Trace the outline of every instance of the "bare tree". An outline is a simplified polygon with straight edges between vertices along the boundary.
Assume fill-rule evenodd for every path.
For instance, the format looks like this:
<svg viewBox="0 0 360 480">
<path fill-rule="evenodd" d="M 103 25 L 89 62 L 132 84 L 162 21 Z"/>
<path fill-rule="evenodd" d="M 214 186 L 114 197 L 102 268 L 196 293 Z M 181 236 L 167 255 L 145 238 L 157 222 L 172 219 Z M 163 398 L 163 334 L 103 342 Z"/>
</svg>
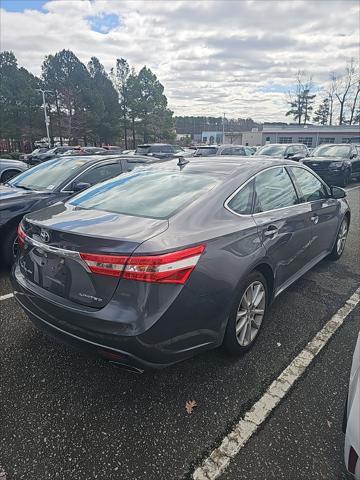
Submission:
<svg viewBox="0 0 360 480">
<path fill-rule="evenodd" d="M 349 123 L 350 125 L 354 123 L 354 124 L 358 123 L 357 119 L 356 118 L 356 113 L 360 106 L 358 100 L 358 99 L 360 92 L 360 79 L 359 79 L 355 89 L 354 96 L 351 108 L 350 118 Z"/>
<path fill-rule="evenodd" d="M 353 87 L 358 83 L 358 74 L 357 74 L 353 58 L 348 63 L 345 69 L 345 74 L 341 77 L 337 79 L 334 75 L 335 87 L 335 96 L 339 104 L 340 109 L 339 114 L 339 125 L 346 123 L 345 116 L 345 107 L 350 95 L 352 94 Z M 355 112 L 355 106 L 354 109 Z"/>
</svg>

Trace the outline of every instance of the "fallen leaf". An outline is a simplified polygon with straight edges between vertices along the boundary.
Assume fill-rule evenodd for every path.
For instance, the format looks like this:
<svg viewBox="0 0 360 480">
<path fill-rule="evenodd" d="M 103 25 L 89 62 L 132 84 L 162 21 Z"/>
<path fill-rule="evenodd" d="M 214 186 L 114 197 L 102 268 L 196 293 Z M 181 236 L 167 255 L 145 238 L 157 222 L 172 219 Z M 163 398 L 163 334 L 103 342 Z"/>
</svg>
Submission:
<svg viewBox="0 0 360 480">
<path fill-rule="evenodd" d="M 328 426 L 330 429 L 332 425 L 332 421 L 331 423 L 328 419 L 327 422 Z"/>
<path fill-rule="evenodd" d="M 196 406 L 197 406 L 197 402 L 194 400 L 188 400 L 185 405 L 185 408 L 188 414 L 191 414 Z"/>
</svg>

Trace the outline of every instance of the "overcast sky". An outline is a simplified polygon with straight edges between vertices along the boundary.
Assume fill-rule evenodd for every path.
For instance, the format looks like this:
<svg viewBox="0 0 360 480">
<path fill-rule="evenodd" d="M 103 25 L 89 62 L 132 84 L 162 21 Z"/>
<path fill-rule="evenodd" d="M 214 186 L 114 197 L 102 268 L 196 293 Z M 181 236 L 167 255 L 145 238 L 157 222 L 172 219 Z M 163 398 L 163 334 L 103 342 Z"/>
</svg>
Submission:
<svg viewBox="0 0 360 480">
<path fill-rule="evenodd" d="M 64 48 L 70 49 L 85 63 L 95 54 L 109 71 L 118 56 L 125 58 L 136 68 L 146 65 L 152 69 L 164 85 L 170 108 L 177 114 L 220 115 L 225 111 L 227 117 L 251 117 L 259 121 L 283 121 L 286 109 L 285 93 L 293 85 L 296 72 L 300 69 L 312 74 L 314 83 L 320 90 L 328 81 L 330 72 L 342 70 L 350 57 L 359 58 L 359 2 L 351 0 L 336 1 L 330 0 L 284 0 L 280 1 L 264 0 L 173 1 L 71 0 L 1 0 L 1 50 L 13 50 L 20 64 L 38 75 L 45 55 L 54 53 Z"/>
</svg>

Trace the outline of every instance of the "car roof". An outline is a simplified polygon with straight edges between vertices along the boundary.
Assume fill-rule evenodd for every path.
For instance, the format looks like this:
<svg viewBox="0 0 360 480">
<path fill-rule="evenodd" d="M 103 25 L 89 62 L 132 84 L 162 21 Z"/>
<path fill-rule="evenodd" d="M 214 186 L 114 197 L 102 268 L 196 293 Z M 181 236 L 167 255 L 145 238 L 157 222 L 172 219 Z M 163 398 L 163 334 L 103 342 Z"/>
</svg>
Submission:
<svg viewBox="0 0 360 480">
<path fill-rule="evenodd" d="M 192 157 L 182 162 L 177 159 L 171 159 L 166 162 L 154 164 L 151 168 L 173 171 L 183 170 L 190 173 L 192 172 L 210 174 L 218 174 L 222 176 L 232 176 L 237 174 L 246 170 L 252 175 L 270 166 L 297 165 L 300 163 L 293 161 L 261 156 L 214 156 Z"/>
<path fill-rule="evenodd" d="M 140 144 L 136 147 L 143 147 L 160 146 L 171 146 L 171 144 L 165 143 L 143 143 L 145 144 Z"/>
</svg>

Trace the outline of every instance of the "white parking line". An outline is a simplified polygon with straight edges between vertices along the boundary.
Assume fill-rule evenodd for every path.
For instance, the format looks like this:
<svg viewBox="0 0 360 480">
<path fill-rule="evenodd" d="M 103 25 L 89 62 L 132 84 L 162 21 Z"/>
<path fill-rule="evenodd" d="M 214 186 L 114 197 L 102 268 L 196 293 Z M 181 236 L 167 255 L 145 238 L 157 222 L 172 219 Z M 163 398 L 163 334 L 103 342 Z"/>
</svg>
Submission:
<svg viewBox="0 0 360 480">
<path fill-rule="evenodd" d="M 360 287 L 354 293 L 337 312 L 314 337 L 294 360 L 283 371 L 279 376 L 269 387 L 265 393 L 244 416 L 237 424 L 235 428 L 224 438 L 219 446 L 203 461 L 201 466 L 194 471 L 192 476 L 193 480 L 214 480 L 220 476 L 228 466 L 231 460 L 235 457 L 270 414 L 285 396 L 293 385 L 304 373 L 308 367 L 321 350 L 344 322 L 349 313 L 360 303 Z"/>
<path fill-rule="evenodd" d="M 0 296 L 0 301 L 8 299 L 13 297 L 15 295 L 12 293 L 8 293 L 10 294 L 7 294 Z"/>
</svg>

